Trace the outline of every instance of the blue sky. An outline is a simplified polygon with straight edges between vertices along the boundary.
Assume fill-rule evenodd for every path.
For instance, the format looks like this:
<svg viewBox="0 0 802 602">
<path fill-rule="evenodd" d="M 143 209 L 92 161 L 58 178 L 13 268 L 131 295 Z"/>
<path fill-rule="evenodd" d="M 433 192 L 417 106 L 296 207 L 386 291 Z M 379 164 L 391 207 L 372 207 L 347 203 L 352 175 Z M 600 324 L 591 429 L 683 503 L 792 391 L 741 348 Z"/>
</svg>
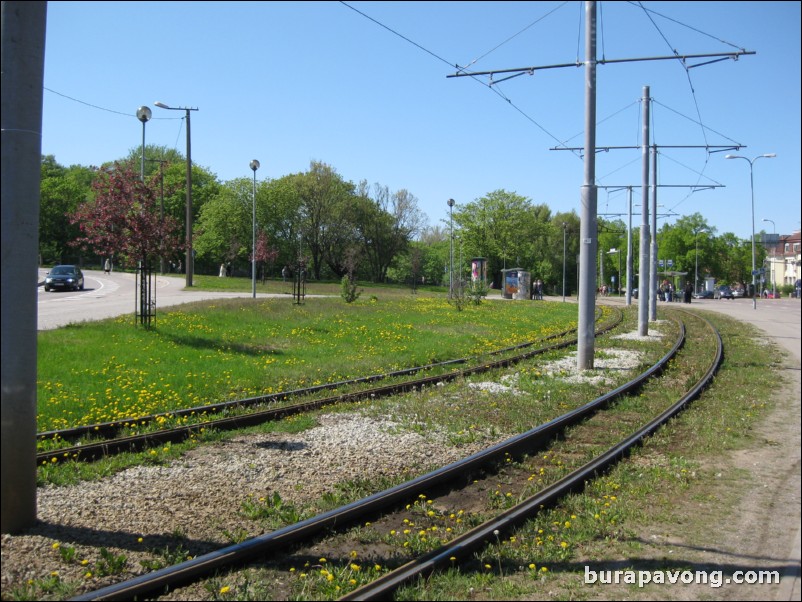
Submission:
<svg viewBox="0 0 802 602">
<path fill-rule="evenodd" d="M 150 105 L 154 117 L 146 126 L 146 143 L 185 150 L 184 113 L 155 108 L 154 101 L 191 108 L 192 160 L 224 180 L 252 176 L 249 161 L 260 160 L 259 180 L 307 170 L 312 159 L 330 164 L 347 180 L 410 190 L 433 226 L 447 221 L 449 197 L 463 205 L 501 188 L 562 211 L 579 210 L 584 164 L 578 152 L 551 149 L 584 145 L 584 67 L 539 70 L 489 87 L 487 78 L 448 78 L 459 66 L 481 71 L 572 63 L 584 58 L 582 2 L 57 2 L 48 2 L 42 151 L 65 165 L 95 165 L 122 157 L 141 144 L 142 126 L 135 116 L 138 106 Z M 599 65 L 597 87 L 597 146 L 639 146 L 641 139 L 642 86 L 651 86 L 653 142 L 661 146 L 658 163 L 660 225 L 699 211 L 715 229 L 748 239 L 752 227 L 749 163 L 723 158 L 729 152 L 752 158 L 768 152 L 778 157 L 755 162 L 755 228 L 787 233 L 800 229 L 800 2 L 600 2 L 598 57 L 610 60 L 748 50 L 756 54 L 686 70 L 677 60 Z M 596 182 L 604 186 L 635 186 L 633 204 L 641 203 L 641 151 L 637 148 L 597 153 Z M 613 219 L 627 212 L 627 192 L 599 190 L 598 213 Z M 668 147 L 742 145 L 742 150 L 715 152 Z M 693 192 L 685 185 L 721 187 Z M 633 225 L 640 222 L 640 206 L 634 207 Z"/>
</svg>

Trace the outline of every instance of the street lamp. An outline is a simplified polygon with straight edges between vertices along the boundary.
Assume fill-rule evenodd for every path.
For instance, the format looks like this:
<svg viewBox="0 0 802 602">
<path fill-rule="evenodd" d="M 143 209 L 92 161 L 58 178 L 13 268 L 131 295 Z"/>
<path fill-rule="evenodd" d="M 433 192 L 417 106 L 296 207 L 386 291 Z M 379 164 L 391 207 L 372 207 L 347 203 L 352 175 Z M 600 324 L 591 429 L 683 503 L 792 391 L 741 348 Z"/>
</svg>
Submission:
<svg viewBox="0 0 802 602">
<path fill-rule="evenodd" d="M 450 254 L 449 277 L 449 299 L 451 299 L 453 295 L 453 207 L 456 202 L 452 199 L 448 199 L 447 203 L 449 207 L 450 211 Z"/>
<path fill-rule="evenodd" d="M 776 225 L 774 221 L 770 219 L 763 218 L 762 221 L 765 222 L 771 222 L 773 226 L 772 253 L 772 260 L 771 265 L 770 274 L 772 281 L 772 290 L 773 298 L 776 298 L 776 284 L 775 271 L 776 247 L 777 243 L 776 234 Z"/>
<path fill-rule="evenodd" d="M 255 159 L 250 162 L 250 167 L 253 171 L 253 204 L 252 239 L 252 297 L 256 299 L 256 172 L 260 165 L 258 160 Z"/>
<path fill-rule="evenodd" d="M 755 237 L 754 214 L 754 190 L 753 167 L 754 162 L 760 158 L 772 158 L 776 157 L 776 153 L 768 153 L 757 156 L 751 160 L 745 156 L 727 154 L 724 159 L 742 159 L 748 162 L 750 166 L 751 209 L 752 221 L 752 289 L 753 309 L 756 309 L 756 278 L 755 251 Z"/>
<path fill-rule="evenodd" d="M 563 228 L 563 273 L 562 292 L 563 302 L 565 302 L 566 296 L 566 241 L 567 225 L 564 221 L 562 224 Z"/>
<path fill-rule="evenodd" d="M 694 292 L 698 292 L 698 234 L 702 232 L 710 232 L 702 227 L 701 229 L 697 230 L 695 234 L 695 273 L 694 288 Z"/>
<path fill-rule="evenodd" d="M 186 111 L 186 160 L 187 164 L 186 169 L 186 224 L 186 286 L 190 288 L 193 284 L 194 261 L 192 243 L 192 196 L 191 157 L 191 141 L 190 112 L 199 110 L 197 108 L 181 107 L 171 107 L 157 100 L 154 104 L 161 108 L 169 110 L 182 110 Z"/>
<path fill-rule="evenodd" d="M 145 154 L 145 123 L 150 120 L 152 116 L 152 110 L 147 106 L 140 106 L 136 113 L 137 118 L 142 122 L 142 141 L 141 164 L 141 179 L 144 183 Z"/>
</svg>

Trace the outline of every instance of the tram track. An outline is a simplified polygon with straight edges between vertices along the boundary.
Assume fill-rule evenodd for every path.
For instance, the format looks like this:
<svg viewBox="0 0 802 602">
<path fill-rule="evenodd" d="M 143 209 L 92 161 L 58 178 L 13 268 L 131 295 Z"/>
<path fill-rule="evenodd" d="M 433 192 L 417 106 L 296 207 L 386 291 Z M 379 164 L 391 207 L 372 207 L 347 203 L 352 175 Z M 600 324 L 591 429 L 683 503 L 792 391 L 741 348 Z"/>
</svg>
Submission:
<svg viewBox="0 0 802 602">
<path fill-rule="evenodd" d="M 374 515 L 426 491 L 430 491 L 494 464 L 499 464 L 506 458 L 526 455 L 542 448 L 616 399 L 638 390 L 651 378 L 663 371 L 685 344 L 685 327 L 680 327 L 680 335 L 672 349 L 659 361 L 632 381 L 560 417 L 463 460 L 398 486 L 310 519 L 172 567 L 166 568 L 130 581 L 84 595 L 75 599 L 128 599 L 147 595 L 201 578 L 211 572 L 257 559 L 263 560 L 280 551 L 285 551 L 336 527 L 361 521 L 365 515 Z M 550 485 L 514 508 L 500 514 L 492 521 L 474 529 L 451 542 L 450 547 L 433 551 L 401 567 L 401 573 L 389 573 L 371 585 L 375 590 L 361 589 L 353 592 L 344 599 L 383 599 L 398 586 L 417 576 L 426 574 L 467 555 L 538 510 L 579 487 L 588 479 L 605 470 L 613 463 L 627 454 L 630 449 L 676 414 L 709 383 L 721 362 L 722 352 L 721 338 L 710 324 L 705 322 L 718 341 L 707 371 L 677 402 L 661 412 L 651 421 L 556 483 Z"/>
<path fill-rule="evenodd" d="M 545 338 L 498 350 L 487 355 L 494 357 L 509 355 L 500 359 L 481 360 L 474 365 L 428 376 L 415 375 L 476 361 L 470 358 L 463 358 L 376 375 L 269 395 L 140 417 L 127 420 L 38 433 L 37 442 L 65 442 L 86 440 L 68 447 L 58 447 L 37 453 L 37 465 L 60 461 L 91 461 L 126 452 L 139 452 L 151 446 L 182 442 L 199 433 L 213 431 L 230 431 L 249 427 L 320 409 L 331 404 L 360 401 L 364 399 L 391 396 L 473 375 L 500 369 L 548 352 L 566 348 L 576 343 L 576 337 L 570 338 L 575 328 Z M 230 413 L 234 415 L 179 426 L 118 437 L 119 431 L 131 423 L 143 427 L 157 423 L 162 419 L 177 419 Z M 611 321 L 598 327 L 597 336 L 616 328 L 622 321 L 623 313 L 615 308 Z M 320 392 L 341 389 L 348 391 L 316 399 L 309 399 Z M 359 388 L 375 382 L 402 379 L 387 385 Z M 281 403 L 288 404 L 277 407 L 258 408 Z M 293 399 L 307 399 L 294 404 Z M 402 380 L 406 376 L 416 376 L 412 379 Z"/>
</svg>

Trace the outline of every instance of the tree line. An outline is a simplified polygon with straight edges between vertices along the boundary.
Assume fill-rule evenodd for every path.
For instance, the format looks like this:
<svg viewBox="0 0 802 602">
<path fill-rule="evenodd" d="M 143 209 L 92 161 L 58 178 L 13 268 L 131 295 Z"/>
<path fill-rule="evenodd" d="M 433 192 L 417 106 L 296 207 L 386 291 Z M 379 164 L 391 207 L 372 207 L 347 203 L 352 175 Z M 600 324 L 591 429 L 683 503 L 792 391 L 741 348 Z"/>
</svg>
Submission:
<svg viewBox="0 0 802 602">
<path fill-rule="evenodd" d="M 222 182 L 208 169 L 192 164 L 193 238 L 195 273 L 218 274 L 221 263 L 235 274 L 250 274 L 253 247 L 255 202 L 256 260 L 261 277 L 277 277 L 285 265 L 293 270 L 302 265 L 311 279 L 338 280 L 346 275 L 366 281 L 441 285 L 470 279 L 471 260 L 480 256 L 487 261 L 489 283 L 500 288 L 503 269 L 520 268 L 544 282 L 547 292 L 573 294 L 577 289 L 580 220 L 575 212 L 553 213 L 547 204 L 537 204 L 517 193 L 499 189 L 451 208 L 449 217 L 431 226 L 413 194 L 405 189 L 394 191 L 378 183 L 346 181 L 331 165 L 313 160 L 307 171 L 255 182 L 246 177 Z M 177 150 L 146 145 L 145 171 L 140 173 L 140 149 L 101 167 L 61 166 L 52 155 L 42 156 L 39 243 L 41 265 L 68 263 L 100 266 L 106 257 L 134 268 L 141 260 L 176 266 L 185 250 L 186 162 Z M 725 284 L 751 282 L 751 244 L 728 232 L 721 235 L 697 213 L 663 225 L 658 232 L 658 255 L 666 270 L 686 273 L 689 280 L 711 276 Z M 598 218 L 597 276 L 615 291 L 624 282 L 626 270 L 627 230 L 624 221 Z M 637 286 L 639 251 L 638 228 L 632 228 L 633 277 Z M 766 250 L 759 245 L 757 262 L 763 262 Z"/>
</svg>

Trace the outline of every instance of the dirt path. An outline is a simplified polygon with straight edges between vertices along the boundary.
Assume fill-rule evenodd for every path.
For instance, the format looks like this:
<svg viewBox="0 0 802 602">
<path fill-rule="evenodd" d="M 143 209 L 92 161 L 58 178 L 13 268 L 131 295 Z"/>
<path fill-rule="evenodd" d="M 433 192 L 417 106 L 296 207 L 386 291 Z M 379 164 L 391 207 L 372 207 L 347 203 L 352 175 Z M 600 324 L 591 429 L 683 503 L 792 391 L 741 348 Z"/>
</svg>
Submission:
<svg viewBox="0 0 802 602">
<path fill-rule="evenodd" d="M 756 310 L 747 299 L 731 301 L 694 301 L 690 309 L 716 311 L 752 324 L 765 334 L 765 338 L 788 352 L 788 358 L 779 368 L 780 376 L 789 382 L 778 388 L 776 406 L 756 430 L 753 444 L 748 448 L 723 460 L 719 504 L 711 509 L 708 502 L 699 504 L 699 515 L 694 517 L 696 523 L 710 524 L 710 529 L 685 535 L 682 524 L 660 536 L 655 536 L 646 545 L 648 555 L 657 558 L 681 558 L 692 563 L 691 570 L 724 571 L 724 578 L 738 570 L 748 577 L 750 571 L 778 571 L 782 580 L 777 584 L 723 583 L 719 588 L 709 585 L 651 586 L 632 596 L 632 589 L 628 589 L 629 598 L 684 600 L 800 600 L 800 532 L 802 500 L 800 417 L 801 415 L 800 362 L 802 358 L 800 325 L 802 315 L 799 299 L 782 299 L 759 302 Z M 729 506 L 729 495 L 736 501 Z M 745 493 L 737 488 L 748 487 Z M 737 475 L 728 480 L 727 475 Z"/>
</svg>

